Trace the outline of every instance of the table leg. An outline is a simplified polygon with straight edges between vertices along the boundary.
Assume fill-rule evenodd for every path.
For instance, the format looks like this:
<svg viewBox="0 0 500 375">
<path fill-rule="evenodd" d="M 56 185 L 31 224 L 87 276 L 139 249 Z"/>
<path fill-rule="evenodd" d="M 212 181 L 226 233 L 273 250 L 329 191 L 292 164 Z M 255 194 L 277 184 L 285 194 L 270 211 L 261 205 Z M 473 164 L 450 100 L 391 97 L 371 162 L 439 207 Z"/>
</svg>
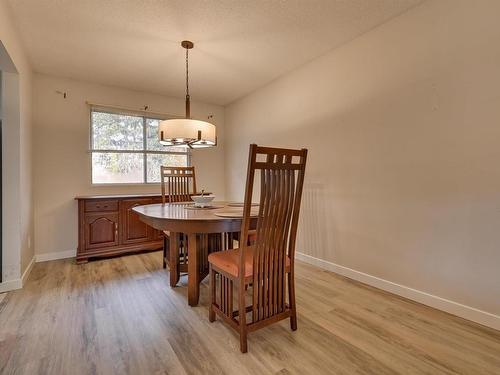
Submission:
<svg viewBox="0 0 500 375">
<path fill-rule="evenodd" d="M 179 280 L 179 263 L 178 259 L 179 255 L 179 234 L 174 232 L 170 232 L 170 249 L 169 253 L 170 273 L 170 286 L 175 287 Z"/>
<path fill-rule="evenodd" d="M 191 306 L 197 306 L 199 299 L 199 250 L 198 237 L 195 232 L 188 234 L 188 247 L 189 251 L 188 270 L 188 304 Z"/>
</svg>

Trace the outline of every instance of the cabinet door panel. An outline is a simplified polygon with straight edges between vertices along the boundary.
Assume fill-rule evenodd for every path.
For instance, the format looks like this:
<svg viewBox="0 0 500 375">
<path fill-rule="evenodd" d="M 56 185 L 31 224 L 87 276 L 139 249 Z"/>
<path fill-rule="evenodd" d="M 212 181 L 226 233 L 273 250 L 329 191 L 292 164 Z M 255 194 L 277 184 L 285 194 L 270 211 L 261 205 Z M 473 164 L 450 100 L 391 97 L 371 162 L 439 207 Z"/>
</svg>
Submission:
<svg viewBox="0 0 500 375">
<path fill-rule="evenodd" d="M 119 215 L 116 213 L 111 214 L 101 213 L 97 213 L 93 214 L 85 214 L 85 235 L 86 249 L 90 249 L 104 247 L 115 246 L 119 244 L 118 229 L 118 225 Z"/>
<path fill-rule="evenodd" d="M 152 240 L 153 236 L 153 229 L 139 219 L 139 215 L 134 212 L 131 208 L 141 205 L 151 204 L 153 200 L 149 199 L 136 199 L 124 200 L 120 203 L 121 207 L 120 211 L 122 224 L 121 239 L 123 244 L 130 244 Z"/>
</svg>

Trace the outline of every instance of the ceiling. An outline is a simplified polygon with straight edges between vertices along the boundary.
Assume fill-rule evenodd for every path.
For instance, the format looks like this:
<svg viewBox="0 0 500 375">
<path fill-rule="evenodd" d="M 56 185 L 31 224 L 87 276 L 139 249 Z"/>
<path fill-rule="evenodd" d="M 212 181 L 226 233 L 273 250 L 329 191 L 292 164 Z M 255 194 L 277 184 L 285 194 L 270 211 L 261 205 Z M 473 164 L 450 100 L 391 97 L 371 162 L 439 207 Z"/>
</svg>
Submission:
<svg viewBox="0 0 500 375">
<path fill-rule="evenodd" d="M 185 72 L 184 50 L 179 45 L 180 40 L 189 39 L 196 44 L 190 55 L 190 89 L 193 99 L 221 105 L 227 104 L 251 92 L 278 77 L 344 43 L 416 5 L 423 0 L 167 0 L 8 0 L 34 70 L 37 72 L 172 96 L 180 97 L 184 96 Z"/>
</svg>

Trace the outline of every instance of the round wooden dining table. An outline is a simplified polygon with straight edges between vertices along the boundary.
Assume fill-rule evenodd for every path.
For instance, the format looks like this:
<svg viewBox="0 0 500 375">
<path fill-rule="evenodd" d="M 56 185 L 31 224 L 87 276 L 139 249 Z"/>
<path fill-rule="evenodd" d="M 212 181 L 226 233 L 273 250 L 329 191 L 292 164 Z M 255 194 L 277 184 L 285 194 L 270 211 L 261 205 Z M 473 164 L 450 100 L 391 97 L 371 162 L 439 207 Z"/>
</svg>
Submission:
<svg viewBox="0 0 500 375">
<path fill-rule="evenodd" d="M 179 280 L 179 270 L 176 266 L 179 249 L 179 235 L 182 234 L 187 237 L 187 247 L 189 252 L 188 267 L 188 302 L 190 306 L 197 306 L 199 299 L 199 284 L 208 273 L 208 263 L 207 259 L 209 250 L 209 235 L 217 233 L 229 235 L 230 243 L 221 245 L 226 248 L 232 248 L 232 234 L 239 233 L 241 228 L 243 212 L 242 204 L 237 204 L 226 202 L 212 202 L 213 208 L 196 209 L 191 202 L 181 202 L 179 203 L 151 204 L 139 206 L 133 208 L 143 222 L 156 229 L 170 232 L 170 249 L 169 253 L 170 273 L 170 287 L 175 287 Z M 251 228 L 256 226 L 257 208 L 252 207 L 251 215 L 255 217 L 251 224 Z"/>
</svg>

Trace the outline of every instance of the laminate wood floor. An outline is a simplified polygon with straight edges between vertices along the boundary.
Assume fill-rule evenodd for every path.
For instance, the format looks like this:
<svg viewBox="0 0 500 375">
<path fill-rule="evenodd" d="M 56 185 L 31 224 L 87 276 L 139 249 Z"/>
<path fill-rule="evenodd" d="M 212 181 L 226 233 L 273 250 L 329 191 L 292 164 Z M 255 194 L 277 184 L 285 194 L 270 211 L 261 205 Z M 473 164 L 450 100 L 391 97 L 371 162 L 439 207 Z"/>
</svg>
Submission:
<svg viewBox="0 0 500 375">
<path fill-rule="evenodd" d="M 161 253 L 157 252 L 98 261 L 78 266 L 71 260 L 55 261 L 36 264 L 23 290 L 8 293 L 0 302 L 0 373 L 7 374 L 394 374 L 500 374 L 500 332 L 490 329 L 299 262 L 297 266 L 298 331 L 290 332 L 288 320 L 249 334 L 249 354 L 240 354 L 238 336 L 220 321 L 208 323 L 208 284 L 204 282 L 201 289 L 200 305 L 194 308 L 188 307 L 186 278 L 182 277 L 180 286 L 173 289 L 168 286 L 168 273 L 161 268 Z"/>
</svg>

